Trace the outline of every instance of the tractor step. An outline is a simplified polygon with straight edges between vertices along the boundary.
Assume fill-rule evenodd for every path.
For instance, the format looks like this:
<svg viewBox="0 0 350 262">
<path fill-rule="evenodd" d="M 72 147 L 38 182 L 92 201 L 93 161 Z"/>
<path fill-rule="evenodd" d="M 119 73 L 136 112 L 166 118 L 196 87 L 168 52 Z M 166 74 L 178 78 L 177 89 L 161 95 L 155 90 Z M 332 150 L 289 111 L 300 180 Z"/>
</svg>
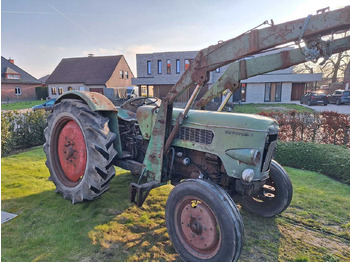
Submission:
<svg viewBox="0 0 350 262">
<path fill-rule="evenodd" d="M 152 181 L 147 183 L 141 184 L 131 183 L 130 185 L 129 198 L 131 203 L 135 203 L 138 207 L 141 207 L 148 195 L 151 190 L 159 185 L 160 183 L 156 181 Z"/>
</svg>

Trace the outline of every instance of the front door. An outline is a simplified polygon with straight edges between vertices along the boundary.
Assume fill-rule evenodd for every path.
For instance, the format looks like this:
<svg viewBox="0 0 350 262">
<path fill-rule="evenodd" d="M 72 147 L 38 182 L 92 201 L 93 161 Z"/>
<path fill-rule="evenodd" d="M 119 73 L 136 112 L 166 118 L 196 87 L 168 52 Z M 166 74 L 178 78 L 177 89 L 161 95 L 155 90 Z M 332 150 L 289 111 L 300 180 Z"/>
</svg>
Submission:
<svg viewBox="0 0 350 262">
<path fill-rule="evenodd" d="M 292 91 L 291 98 L 292 102 L 294 100 L 300 100 L 302 95 L 304 94 L 306 84 L 304 83 L 293 83 L 292 86 Z"/>
</svg>

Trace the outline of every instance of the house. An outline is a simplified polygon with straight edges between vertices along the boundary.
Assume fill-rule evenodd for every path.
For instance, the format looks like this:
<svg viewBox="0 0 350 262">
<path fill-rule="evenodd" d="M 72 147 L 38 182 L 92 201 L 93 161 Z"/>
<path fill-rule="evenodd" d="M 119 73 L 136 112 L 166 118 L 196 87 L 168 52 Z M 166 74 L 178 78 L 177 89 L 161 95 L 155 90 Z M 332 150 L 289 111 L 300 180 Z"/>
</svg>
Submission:
<svg viewBox="0 0 350 262">
<path fill-rule="evenodd" d="M 240 89 L 235 92 L 231 100 L 252 103 L 277 102 L 290 102 L 300 100 L 301 95 L 306 93 L 307 84 L 313 83 L 322 79 L 322 74 L 293 74 L 293 67 L 276 71 L 242 80 Z M 195 57 L 198 51 L 186 51 L 182 52 L 168 52 L 144 54 L 136 54 L 137 66 L 137 78 L 132 79 L 132 84 L 139 87 L 139 93 L 145 96 L 153 96 L 161 98 L 165 97 L 171 88 L 179 79 L 190 63 Z M 210 72 L 210 78 L 206 87 L 202 88 L 201 92 L 198 96 L 198 99 L 217 81 L 230 65 L 227 65 Z M 176 102 L 187 102 L 193 88 L 180 96 Z"/>
<path fill-rule="evenodd" d="M 67 91 L 75 90 L 97 92 L 103 94 L 112 100 L 119 96 L 123 99 L 126 95 L 126 87 L 131 86 L 131 80 L 134 76 L 126 60 L 123 55 L 111 56 L 97 56 L 89 55 L 88 57 L 70 58 L 61 59 L 61 61 L 46 81 L 48 88 L 50 98 L 55 98 Z"/>
<path fill-rule="evenodd" d="M 13 59 L 6 59 L 3 57 L 1 57 L 1 102 L 12 102 L 25 101 L 36 100 L 35 87 L 40 86 L 41 82 L 31 75 L 23 70 L 15 64 Z"/>
<path fill-rule="evenodd" d="M 165 97 L 172 87 L 180 78 L 183 73 L 187 68 L 196 55 L 198 51 L 185 51 L 183 52 L 164 52 L 160 53 L 138 54 L 136 55 L 137 69 L 137 78 L 132 79 L 132 84 L 139 86 L 139 93 L 143 96 L 152 96 L 161 98 Z M 180 96 L 176 101 L 179 102 L 187 102 L 194 88 L 192 88 Z M 201 92 L 203 95 L 208 88 L 202 88 Z"/>
<path fill-rule="evenodd" d="M 295 101 L 300 101 L 301 96 L 306 93 L 307 89 L 310 89 L 310 84 L 312 87 L 314 82 L 320 82 L 322 79 L 322 73 L 312 74 L 293 74 L 293 67 L 285 69 L 271 72 L 261 75 L 249 78 L 241 81 L 240 98 L 241 102 L 252 103 L 277 102 L 288 103 Z"/>
</svg>

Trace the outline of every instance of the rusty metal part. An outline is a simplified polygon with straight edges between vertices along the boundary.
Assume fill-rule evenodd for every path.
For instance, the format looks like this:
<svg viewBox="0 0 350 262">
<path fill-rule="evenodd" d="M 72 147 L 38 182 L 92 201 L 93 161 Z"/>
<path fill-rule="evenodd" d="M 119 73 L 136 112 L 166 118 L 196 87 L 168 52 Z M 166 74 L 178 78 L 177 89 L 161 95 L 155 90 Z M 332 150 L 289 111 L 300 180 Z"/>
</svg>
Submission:
<svg viewBox="0 0 350 262">
<path fill-rule="evenodd" d="M 60 133 L 58 139 L 58 153 L 60 164 L 65 175 L 71 182 L 76 182 L 83 177 L 85 171 L 87 158 L 87 153 L 84 135 L 83 134 L 78 124 L 73 120 L 71 120 L 65 124 Z"/>
<path fill-rule="evenodd" d="M 203 85 L 197 85 L 188 102 L 183 112 L 178 115 L 175 126 L 173 128 L 165 144 L 164 151 L 165 152 L 167 152 L 169 149 L 180 128 L 190 109 L 199 93 Z"/>
<path fill-rule="evenodd" d="M 70 91 L 65 93 L 58 98 L 55 103 L 56 104 L 60 103 L 63 99 L 79 99 L 84 101 L 88 104 L 92 111 L 113 111 L 117 112 L 118 111 L 111 101 L 105 96 L 99 93 L 94 92 L 80 91 Z"/>
<path fill-rule="evenodd" d="M 217 253 L 221 244 L 221 232 L 215 215 L 208 205 L 203 201 L 197 197 L 193 196 L 187 196 L 182 199 L 179 202 L 176 206 L 174 213 L 175 223 L 175 229 L 180 241 L 193 256 L 208 259 L 214 257 Z"/>
<path fill-rule="evenodd" d="M 240 80 L 280 69 L 283 69 L 304 62 L 305 58 L 304 54 L 298 49 L 294 49 L 292 50 L 288 50 L 277 53 L 247 59 L 245 63 L 240 62 L 242 61 L 232 63 L 223 75 L 219 79 L 203 96 L 200 100 L 195 103 L 194 107 L 198 109 L 203 108 L 205 105 L 224 91 L 230 87 L 227 86 L 233 83 L 230 89 L 231 93 L 240 88 L 238 84 Z M 333 54 L 345 51 L 350 49 L 350 37 L 344 37 L 344 38 L 335 40 L 329 43 L 328 47 L 332 52 Z M 246 78 L 242 78 L 243 75 Z"/>
</svg>

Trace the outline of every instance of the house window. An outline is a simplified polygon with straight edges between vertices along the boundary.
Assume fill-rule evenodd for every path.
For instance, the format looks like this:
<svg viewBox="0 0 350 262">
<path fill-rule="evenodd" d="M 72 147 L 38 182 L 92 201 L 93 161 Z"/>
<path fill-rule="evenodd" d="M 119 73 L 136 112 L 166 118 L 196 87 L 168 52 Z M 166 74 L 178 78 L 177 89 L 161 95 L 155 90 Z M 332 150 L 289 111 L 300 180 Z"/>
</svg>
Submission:
<svg viewBox="0 0 350 262">
<path fill-rule="evenodd" d="M 171 63 L 170 59 L 165 60 L 167 61 L 167 74 L 171 74 Z"/>
<path fill-rule="evenodd" d="M 120 74 L 120 78 L 123 79 L 124 77 L 124 73 L 121 69 Z"/>
<path fill-rule="evenodd" d="M 151 75 L 151 61 L 147 61 L 147 74 L 150 75 Z"/>
<path fill-rule="evenodd" d="M 215 70 L 216 73 L 220 73 L 220 67 Z"/>
<path fill-rule="evenodd" d="M 82 86 L 78 89 L 81 91 L 85 91 L 85 87 L 83 86 Z"/>
<path fill-rule="evenodd" d="M 68 91 L 72 91 L 73 89 L 70 85 L 68 88 Z"/>
<path fill-rule="evenodd" d="M 176 59 L 176 74 L 180 74 L 180 60 L 178 59 Z"/>
<path fill-rule="evenodd" d="M 158 69 L 158 74 L 162 74 L 162 64 L 161 60 L 159 60 L 157 61 Z"/>
<path fill-rule="evenodd" d="M 128 75 L 128 71 L 125 71 L 125 78 L 128 79 L 129 78 Z"/>
<path fill-rule="evenodd" d="M 283 83 L 265 83 L 265 89 L 264 102 L 281 102 L 282 84 Z"/>
<path fill-rule="evenodd" d="M 52 95 L 56 95 L 57 93 L 57 91 L 55 87 L 52 87 L 51 89 L 51 93 Z"/>
<path fill-rule="evenodd" d="M 246 83 L 242 83 L 241 86 L 241 96 L 240 100 L 243 102 L 246 102 L 246 93 L 247 89 L 246 87 Z"/>
<path fill-rule="evenodd" d="M 58 94 L 61 95 L 63 94 L 63 89 L 64 88 L 60 87 L 58 89 Z"/>
<path fill-rule="evenodd" d="M 192 59 L 185 59 L 184 62 L 184 64 L 185 69 L 186 71 L 192 61 L 194 60 Z"/>
<path fill-rule="evenodd" d="M 21 89 L 21 87 L 15 87 L 15 94 L 17 95 L 21 95 L 22 94 Z"/>
<path fill-rule="evenodd" d="M 8 79 L 20 79 L 20 75 L 18 74 L 7 74 L 6 77 Z"/>
</svg>

